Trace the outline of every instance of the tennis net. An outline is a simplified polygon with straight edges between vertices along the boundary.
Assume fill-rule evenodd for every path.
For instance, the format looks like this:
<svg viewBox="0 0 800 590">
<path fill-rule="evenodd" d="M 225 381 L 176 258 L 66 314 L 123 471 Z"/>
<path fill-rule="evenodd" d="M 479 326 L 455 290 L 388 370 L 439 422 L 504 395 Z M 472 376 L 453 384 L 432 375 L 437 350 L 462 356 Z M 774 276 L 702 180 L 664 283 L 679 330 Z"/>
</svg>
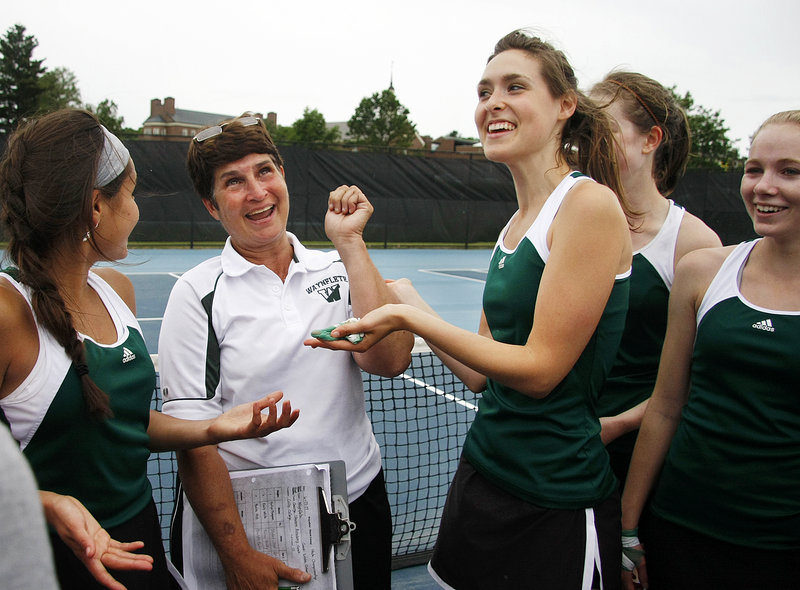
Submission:
<svg viewBox="0 0 800 590">
<path fill-rule="evenodd" d="M 382 453 L 385 479 L 393 518 L 393 569 L 426 562 L 436 540 L 438 526 L 448 487 L 456 468 L 464 438 L 477 410 L 478 396 L 469 391 L 428 349 L 412 354 L 412 363 L 402 375 L 389 379 L 363 373 L 367 409 Z M 174 453 L 151 454 L 148 470 L 154 497 L 160 516 L 165 547 L 169 552 L 169 523 L 173 510 L 176 467 Z M 160 389 L 156 388 L 154 406 L 160 409 Z"/>
</svg>

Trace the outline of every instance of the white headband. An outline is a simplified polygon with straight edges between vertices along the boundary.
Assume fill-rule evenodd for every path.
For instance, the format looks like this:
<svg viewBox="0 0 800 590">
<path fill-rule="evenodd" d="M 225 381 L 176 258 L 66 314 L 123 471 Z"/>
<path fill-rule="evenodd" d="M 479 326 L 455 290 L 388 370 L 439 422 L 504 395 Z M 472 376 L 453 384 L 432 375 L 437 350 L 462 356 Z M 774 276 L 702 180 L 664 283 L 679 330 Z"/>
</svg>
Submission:
<svg viewBox="0 0 800 590">
<path fill-rule="evenodd" d="M 95 184 L 96 189 L 102 187 L 108 184 L 119 176 L 125 169 L 130 159 L 130 155 L 128 150 L 117 137 L 108 131 L 102 124 L 101 127 L 105 135 L 104 146 L 99 158 L 98 167 Z"/>
</svg>

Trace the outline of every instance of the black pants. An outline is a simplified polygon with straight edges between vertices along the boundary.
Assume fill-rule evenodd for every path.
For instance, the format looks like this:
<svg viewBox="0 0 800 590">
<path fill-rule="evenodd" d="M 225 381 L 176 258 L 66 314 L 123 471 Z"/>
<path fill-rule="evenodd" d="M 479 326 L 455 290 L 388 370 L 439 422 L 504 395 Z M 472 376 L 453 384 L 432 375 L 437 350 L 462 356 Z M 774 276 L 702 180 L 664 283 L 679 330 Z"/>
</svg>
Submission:
<svg viewBox="0 0 800 590">
<path fill-rule="evenodd" d="M 382 469 L 363 494 L 349 506 L 350 520 L 356 524 L 356 528 L 351 534 L 354 590 L 391 590 L 392 525 L 390 508 L 386 491 L 383 471 Z"/>
</svg>

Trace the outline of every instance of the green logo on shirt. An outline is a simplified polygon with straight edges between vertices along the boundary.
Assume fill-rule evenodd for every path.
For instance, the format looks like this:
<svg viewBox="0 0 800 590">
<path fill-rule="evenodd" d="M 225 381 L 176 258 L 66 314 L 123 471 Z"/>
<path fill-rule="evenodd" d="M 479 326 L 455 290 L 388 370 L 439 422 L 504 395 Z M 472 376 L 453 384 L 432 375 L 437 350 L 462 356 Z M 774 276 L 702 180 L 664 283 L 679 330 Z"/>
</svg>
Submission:
<svg viewBox="0 0 800 590">
<path fill-rule="evenodd" d="M 316 293 L 320 294 L 328 303 L 333 303 L 341 300 L 340 287 L 341 283 L 347 282 L 347 277 L 343 275 L 333 275 L 315 283 L 305 289 L 308 294 Z"/>
</svg>

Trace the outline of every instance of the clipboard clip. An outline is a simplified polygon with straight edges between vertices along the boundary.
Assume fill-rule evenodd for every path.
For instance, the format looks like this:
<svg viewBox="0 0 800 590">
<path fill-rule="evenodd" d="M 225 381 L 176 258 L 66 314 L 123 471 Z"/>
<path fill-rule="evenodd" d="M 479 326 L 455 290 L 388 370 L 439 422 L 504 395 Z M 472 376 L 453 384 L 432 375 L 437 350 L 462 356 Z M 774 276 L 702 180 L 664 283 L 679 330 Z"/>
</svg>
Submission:
<svg viewBox="0 0 800 590">
<path fill-rule="evenodd" d="M 329 512 L 327 499 L 323 488 L 318 485 L 318 489 L 323 563 L 323 573 L 328 573 L 331 550 L 332 546 L 335 551 L 335 560 L 342 560 L 346 558 L 350 550 L 351 539 L 350 534 L 356 528 L 356 524 L 349 520 L 349 508 L 345 499 L 339 495 L 333 495 L 333 512 Z"/>
</svg>

